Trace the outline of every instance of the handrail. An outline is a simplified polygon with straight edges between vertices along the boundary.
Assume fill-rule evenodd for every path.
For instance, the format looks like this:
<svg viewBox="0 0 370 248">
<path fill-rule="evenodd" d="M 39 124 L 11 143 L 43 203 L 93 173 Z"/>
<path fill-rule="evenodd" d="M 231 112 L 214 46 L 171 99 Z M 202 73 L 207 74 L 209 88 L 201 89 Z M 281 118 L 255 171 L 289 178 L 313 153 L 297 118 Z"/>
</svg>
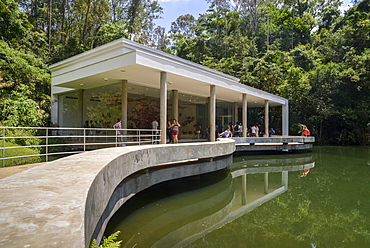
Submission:
<svg viewBox="0 0 370 248">
<path fill-rule="evenodd" d="M 33 157 L 45 157 L 45 162 L 49 161 L 49 156 L 62 155 L 68 155 L 82 152 L 87 150 L 91 150 L 109 147 L 127 146 L 131 145 L 160 144 L 160 130 L 146 129 L 123 129 L 101 128 L 77 128 L 55 127 L 0 127 L 1 138 L 1 153 L 2 167 L 5 167 L 5 160 Z M 19 156 L 7 156 L 7 150 L 26 148 L 33 149 L 40 153 L 34 154 L 23 154 Z M 22 140 L 28 141 L 28 145 L 19 144 Z M 16 144 L 7 146 L 10 142 Z"/>
</svg>

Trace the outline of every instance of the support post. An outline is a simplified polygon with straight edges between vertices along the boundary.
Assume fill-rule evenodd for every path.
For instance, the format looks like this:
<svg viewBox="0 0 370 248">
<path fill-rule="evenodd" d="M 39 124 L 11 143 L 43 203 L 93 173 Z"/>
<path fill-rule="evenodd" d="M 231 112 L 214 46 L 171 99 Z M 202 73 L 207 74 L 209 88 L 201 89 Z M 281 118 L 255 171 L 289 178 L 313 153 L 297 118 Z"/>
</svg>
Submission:
<svg viewBox="0 0 370 248">
<path fill-rule="evenodd" d="M 264 120 L 265 134 L 267 138 L 269 135 L 269 101 L 267 100 L 265 100 L 265 122 Z"/>
<path fill-rule="evenodd" d="M 288 99 L 285 104 L 286 105 L 282 105 L 282 135 L 285 136 L 289 136 L 289 104 Z"/>
<path fill-rule="evenodd" d="M 126 80 L 122 80 L 122 90 L 121 88 L 122 94 L 122 98 L 121 119 L 121 123 L 122 129 L 127 129 L 128 125 L 127 112 L 128 114 L 128 81 Z"/>
<path fill-rule="evenodd" d="M 59 102 L 58 95 L 52 93 L 51 96 L 51 125 L 56 124 L 60 125 L 61 123 L 59 119 Z M 61 106 L 63 106 L 62 104 Z"/>
<path fill-rule="evenodd" d="M 167 73 L 165 72 L 161 72 L 160 75 L 160 124 L 159 122 L 161 134 L 160 135 L 160 143 L 162 144 L 166 144 L 166 140 L 167 118 Z"/>
<path fill-rule="evenodd" d="M 288 171 L 283 171 L 282 174 L 282 186 L 288 187 Z"/>
<path fill-rule="evenodd" d="M 247 127 L 248 129 L 247 120 L 247 94 L 244 93 L 242 96 L 242 122 L 243 130 L 242 137 L 247 137 Z"/>
<path fill-rule="evenodd" d="M 242 200 L 241 204 L 244 206 L 247 205 L 247 174 L 243 174 L 242 177 L 242 197 L 241 195 Z"/>
<path fill-rule="evenodd" d="M 238 103 L 236 102 L 234 102 L 234 124 L 239 121 L 238 114 Z"/>
<path fill-rule="evenodd" d="M 209 120 L 210 132 L 210 141 L 212 142 L 216 141 L 216 119 L 216 87 L 215 85 L 211 85 L 210 88 L 210 93 L 209 110 L 210 116 Z"/>
<path fill-rule="evenodd" d="M 270 173 L 266 172 L 264 174 L 264 193 L 266 194 L 270 193 L 268 192 L 269 184 L 269 174 Z"/>
<path fill-rule="evenodd" d="M 83 127 L 84 123 L 83 116 L 84 118 L 83 103 L 83 91 L 84 91 L 83 89 L 79 89 L 77 93 L 78 95 L 77 112 L 78 110 L 78 124 L 79 126 L 77 127 Z"/>
</svg>

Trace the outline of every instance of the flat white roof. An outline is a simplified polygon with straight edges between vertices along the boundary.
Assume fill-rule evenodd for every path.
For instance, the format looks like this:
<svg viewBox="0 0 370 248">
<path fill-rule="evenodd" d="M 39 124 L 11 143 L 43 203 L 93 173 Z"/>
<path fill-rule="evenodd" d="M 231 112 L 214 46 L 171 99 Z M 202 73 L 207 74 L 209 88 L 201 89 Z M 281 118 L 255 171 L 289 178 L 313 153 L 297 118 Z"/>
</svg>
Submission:
<svg viewBox="0 0 370 248">
<path fill-rule="evenodd" d="M 79 89 L 85 89 L 94 88 L 117 83 L 127 79 L 129 83 L 155 88 L 159 88 L 160 84 L 160 72 L 167 72 L 168 90 L 176 89 L 180 93 L 184 93 L 197 96 L 208 97 L 210 93 L 210 85 L 216 85 L 216 96 L 218 100 L 241 103 L 243 93 L 248 94 L 248 107 L 256 107 L 264 106 L 264 101 L 269 100 L 271 106 L 286 104 L 286 99 L 246 85 L 239 83 L 239 79 L 178 57 L 122 38 L 59 62 L 50 66 L 52 74 L 52 88 L 58 88 L 58 92 L 69 91 Z"/>
</svg>

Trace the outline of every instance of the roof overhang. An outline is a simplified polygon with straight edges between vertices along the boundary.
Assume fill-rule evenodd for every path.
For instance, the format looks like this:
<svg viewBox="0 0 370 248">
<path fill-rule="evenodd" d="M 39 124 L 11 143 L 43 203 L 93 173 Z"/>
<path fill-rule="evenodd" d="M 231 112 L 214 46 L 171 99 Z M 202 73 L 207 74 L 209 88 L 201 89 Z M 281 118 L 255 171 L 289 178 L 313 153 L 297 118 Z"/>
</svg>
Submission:
<svg viewBox="0 0 370 248">
<path fill-rule="evenodd" d="M 80 89 L 89 89 L 114 84 L 127 79 L 128 83 L 160 89 L 160 72 L 167 72 L 168 90 L 176 89 L 181 93 L 204 97 L 209 97 L 210 93 L 210 85 L 215 85 L 217 100 L 242 103 L 242 94 L 248 94 L 248 107 L 260 107 L 264 106 L 265 100 L 269 101 L 270 106 L 285 105 L 287 101 L 286 99 L 239 83 L 239 79 L 220 72 L 180 58 L 145 46 L 122 38 L 57 63 L 50 66 L 52 74 L 52 87 L 58 88 L 58 93 L 63 92 Z"/>
</svg>

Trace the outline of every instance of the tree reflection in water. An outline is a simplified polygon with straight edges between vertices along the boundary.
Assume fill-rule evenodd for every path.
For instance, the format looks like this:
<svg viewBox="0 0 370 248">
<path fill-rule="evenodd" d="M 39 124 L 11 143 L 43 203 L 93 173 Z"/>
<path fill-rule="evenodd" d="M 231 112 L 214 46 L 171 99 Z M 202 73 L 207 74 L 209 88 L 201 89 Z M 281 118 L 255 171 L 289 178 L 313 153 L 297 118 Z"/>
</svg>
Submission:
<svg viewBox="0 0 370 248">
<path fill-rule="evenodd" d="M 333 147 L 317 147 L 312 153 L 275 155 L 251 155 L 243 157 L 235 157 L 234 162 L 230 167 L 230 171 L 226 171 L 168 182 L 137 195 L 115 215 L 107 230 L 107 234 L 120 229 L 124 247 L 278 247 L 370 247 L 369 206 L 369 148 Z"/>
</svg>

